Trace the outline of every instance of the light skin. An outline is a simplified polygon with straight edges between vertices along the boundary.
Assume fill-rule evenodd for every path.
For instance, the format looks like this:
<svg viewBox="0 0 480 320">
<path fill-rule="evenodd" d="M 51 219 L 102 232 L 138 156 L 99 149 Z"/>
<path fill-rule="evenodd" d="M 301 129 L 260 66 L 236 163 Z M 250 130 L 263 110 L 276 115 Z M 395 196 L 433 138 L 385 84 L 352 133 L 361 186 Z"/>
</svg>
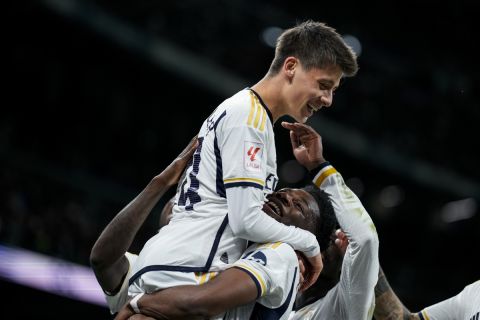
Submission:
<svg viewBox="0 0 480 320">
<path fill-rule="evenodd" d="M 155 177 L 139 195 L 120 211 L 104 230 L 92 249 L 91 258 L 92 267 L 103 290 L 112 293 L 117 289 L 128 269 L 128 262 L 124 255 L 130 246 L 134 236 L 160 198 L 171 186 L 175 185 L 188 162 L 198 143 L 194 138 L 181 154 L 160 174 Z M 293 148 L 296 155 L 300 155 L 299 163 L 306 165 L 319 157 L 313 156 L 313 151 L 317 152 L 319 149 L 312 145 L 310 141 L 304 139 L 305 133 L 297 126 L 293 126 L 292 130 L 298 131 L 298 136 L 291 133 L 292 137 L 298 138 L 298 143 L 303 139 L 306 145 L 294 145 Z M 287 224 L 294 223 L 301 225 L 302 214 L 293 214 L 286 222 Z M 307 263 L 303 264 L 300 259 L 300 270 L 304 273 L 312 273 L 313 268 Z M 283 201 L 287 202 L 291 201 L 288 191 L 279 192 L 279 197 L 284 194 Z M 166 204 L 164 211 L 168 208 L 170 203 Z M 308 272 L 305 271 L 305 265 L 309 268 Z M 306 281 L 301 281 L 304 288 Z M 162 214 L 162 218 L 168 215 Z M 305 206 L 300 202 L 301 207 Z M 320 259 L 320 266 L 323 266 Z"/>
<path fill-rule="evenodd" d="M 203 319 L 211 317 L 241 305 L 253 302 L 257 299 L 257 287 L 251 277 L 240 269 L 232 268 L 223 272 L 212 280 L 201 286 L 178 286 L 142 296 L 137 303 L 143 315 L 159 319 Z M 287 225 L 293 225 L 314 232 L 316 224 L 321 223 L 321 218 L 319 208 L 314 198 L 306 191 L 299 189 L 283 189 L 268 196 L 268 200 L 264 205 L 262 210 L 278 221 Z M 128 319 L 134 314 L 128 302 L 117 315 L 116 320 Z"/>
<path fill-rule="evenodd" d="M 161 319 L 202 319 L 222 312 L 240 305 L 255 301 L 257 292 L 255 285 L 251 278 L 242 271 L 237 269 L 229 269 L 205 285 L 199 286 L 185 286 L 172 288 L 160 291 L 153 294 L 145 295 L 139 299 L 138 304 L 142 313 Z M 312 200 L 310 195 L 302 190 L 283 189 L 269 196 L 269 201 L 263 206 L 263 210 L 275 219 L 288 225 L 297 225 L 307 229 L 311 227 L 311 216 L 318 211 L 318 206 Z M 311 127 L 301 124 L 295 124 L 283 123 L 284 127 L 290 130 L 294 155 L 300 163 L 305 166 L 309 165 L 314 167 L 324 162 L 321 138 Z M 330 278 L 335 278 L 341 267 L 341 260 L 348 244 L 348 241 L 344 233 L 339 230 L 331 237 L 335 244 L 325 251 L 325 258 L 328 263 L 325 270 L 332 274 Z M 134 313 L 128 302 L 119 313 L 117 319 L 126 319 Z M 315 287 L 322 290 L 321 294 L 326 293 L 331 287 L 330 282 L 324 279 L 325 285 Z M 305 269 L 300 258 L 300 270 Z M 339 263 L 333 264 L 338 259 Z"/>
<path fill-rule="evenodd" d="M 324 107 L 330 107 L 333 102 L 333 96 L 334 92 L 338 87 L 343 74 L 339 66 L 332 66 L 321 69 L 317 68 L 305 69 L 298 58 L 292 56 L 285 59 L 282 69 L 278 73 L 274 75 L 269 74 L 252 87 L 262 98 L 272 114 L 274 122 L 284 115 L 288 115 L 295 119 L 298 123 L 304 123 L 317 111 Z"/>
</svg>

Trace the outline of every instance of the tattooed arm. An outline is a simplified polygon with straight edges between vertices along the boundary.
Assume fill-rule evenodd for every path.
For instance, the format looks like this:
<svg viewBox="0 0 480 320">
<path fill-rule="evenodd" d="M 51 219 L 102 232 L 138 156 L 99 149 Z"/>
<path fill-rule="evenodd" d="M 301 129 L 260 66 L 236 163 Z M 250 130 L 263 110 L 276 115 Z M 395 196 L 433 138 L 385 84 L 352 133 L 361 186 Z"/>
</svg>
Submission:
<svg viewBox="0 0 480 320">
<path fill-rule="evenodd" d="M 380 266 L 378 281 L 375 287 L 375 293 L 376 303 L 374 313 L 374 318 L 377 320 L 420 320 L 420 317 L 416 314 L 412 314 L 403 304 L 397 296 L 390 286 L 384 273 Z"/>
</svg>

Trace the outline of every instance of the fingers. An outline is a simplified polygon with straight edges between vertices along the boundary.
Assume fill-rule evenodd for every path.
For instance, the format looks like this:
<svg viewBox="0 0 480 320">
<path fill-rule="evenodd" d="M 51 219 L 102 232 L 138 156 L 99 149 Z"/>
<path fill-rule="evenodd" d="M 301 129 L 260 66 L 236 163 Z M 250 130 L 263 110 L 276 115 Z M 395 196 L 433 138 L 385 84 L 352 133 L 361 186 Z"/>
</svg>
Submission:
<svg viewBox="0 0 480 320">
<path fill-rule="evenodd" d="M 291 143 L 293 150 L 294 150 L 299 147 L 300 143 L 299 145 L 299 140 L 297 136 L 294 131 L 290 131 L 290 137 Z"/>
<path fill-rule="evenodd" d="M 189 160 L 192 156 L 198 145 L 198 141 L 197 136 L 196 134 L 191 140 L 185 149 L 180 153 L 179 158 L 185 160 Z"/>
<path fill-rule="evenodd" d="M 299 291 L 302 287 L 303 283 L 304 283 L 307 271 L 307 263 L 302 253 L 300 252 L 296 252 L 299 264 L 299 273 L 300 277 L 299 282 Z"/>
<path fill-rule="evenodd" d="M 337 230 L 336 230 L 335 234 L 337 238 L 335 240 L 335 244 L 342 254 L 345 254 L 347 248 L 349 243 L 349 241 L 345 233 L 340 229 L 339 229 Z"/>
<path fill-rule="evenodd" d="M 307 289 L 314 284 L 317 280 L 323 268 L 323 264 L 322 259 L 320 254 L 316 255 L 316 256 L 308 258 L 309 266 L 309 270 L 310 271 L 306 272 L 305 279 L 302 285 L 301 286 L 300 291 L 303 291 Z"/>
<path fill-rule="evenodd" d="M 289 130 L 293 131 L 299 136 L 307 134 L 311 134 L 318 135 L 318 133 L 311 127 L 307 125 L 299 123 L 295 123 L 283 122 L 280 124 L 285 128 Z"/>
</svg>

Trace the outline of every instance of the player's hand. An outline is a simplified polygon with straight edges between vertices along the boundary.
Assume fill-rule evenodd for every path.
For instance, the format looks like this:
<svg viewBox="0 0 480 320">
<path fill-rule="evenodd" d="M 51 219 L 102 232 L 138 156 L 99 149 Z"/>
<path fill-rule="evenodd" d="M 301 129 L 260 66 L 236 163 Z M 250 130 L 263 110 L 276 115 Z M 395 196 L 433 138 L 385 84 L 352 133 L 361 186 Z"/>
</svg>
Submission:
<svg viewBox="0 0 480 320">
<path fill-rule="evenodd" d="M 300 287 L 300 292 L 304 291 L 314 284 L 317 280 L 323 268 L 323 264 L 321 254 L 319 254 L 313 257 L 307 258 L 308 264 L 307 268 L 305 273 L 304 280 Z"/>
<path fill-rule="evenodd" d="M 130 319 L 131 316 L 135 315 L 135 313 L 130 306 L 129 302 L 131 301 L 129 300 L 128 300 L 125 305 L 121 308 L 115 317 L 114 320 L 125 320 Z"/>
<path fill-rule="evenodd" d="M 164 181 L 167 186 L 172 186 L 178 183 L 180 177 L 190 160 L 198 145 L 198 140 L 196 135 L 185 148 L 167 168 L 163 172 L 159 174 L 156 178 L 160 178 Z"/>
<path fill-rule="evenodd" d="M 307 271 L 306 266 L 308 263 L 306 260 L 306 259 L 302 252 L 296 251 L 297 258 L 299 263 L 299 289 L 298 287 L 299 291 L 301 287 L 305 280 L 305 275 Z"/>
<path fill-rule="evenodd" d="M 349 242 L 349 241 L 346 235 L 341 229 L 337 229 L 335 233 L 336 238 L 334 242 L 336 247 L 340 250 L 341 254 L 344 255 L 348 246 Z"/>
<path fill-rule="evenodd" d="M 311 170 L 315 168 L 325 161 L 323 154 L 323 147 L 321 137 L 313 128 L 305 124 L 297 123 L 281 122 L 282 126 L 290 131 L 290 137 L 294 155 L 298 162 L 309 170 Z"/>
</svg>

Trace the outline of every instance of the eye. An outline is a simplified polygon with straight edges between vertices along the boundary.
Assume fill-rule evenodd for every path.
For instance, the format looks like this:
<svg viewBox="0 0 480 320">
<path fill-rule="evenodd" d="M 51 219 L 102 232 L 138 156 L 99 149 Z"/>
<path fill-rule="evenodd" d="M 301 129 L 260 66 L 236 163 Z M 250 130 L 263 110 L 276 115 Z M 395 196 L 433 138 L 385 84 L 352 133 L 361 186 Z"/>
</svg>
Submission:
<svg viewBox="0 0 480 320">
<path fill-rule="evenodd" d="M 321 83 L 319 83 L 319 88 L 322 90 L 328 90 L 330 88 L 327 84 Z"/>
<path fill-rule="evenodd" d="M 298 202 L 294 202 L 295 207 L 301 211 L 303 215 L 304 211 L 303 208 Z"/>
</svg>

